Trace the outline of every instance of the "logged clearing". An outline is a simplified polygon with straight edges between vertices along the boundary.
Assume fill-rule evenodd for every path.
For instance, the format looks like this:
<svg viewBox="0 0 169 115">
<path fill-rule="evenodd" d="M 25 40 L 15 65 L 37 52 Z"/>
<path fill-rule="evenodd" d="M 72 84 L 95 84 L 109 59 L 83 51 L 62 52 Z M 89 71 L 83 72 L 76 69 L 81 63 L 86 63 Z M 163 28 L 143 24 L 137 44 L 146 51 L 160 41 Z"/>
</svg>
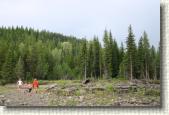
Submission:
<svg viewBox="0 0 169 115">
<path fill-rule="evenodd" d="M 40 87 L 37 94 L 33 90 L 31 94 L 27 92 L 23 89 L 19 91 L 17 90 L 16 85 L 12 84 L 9 84 L 4 86 L 0 86 L 0 105 L 3 106 L 156 106 L 160 106 L 160 82 L 158 81 L 153 81 L 135 80 L 131 81 L 123 80 L 90 80 L 86 82 L 78 80 L 60 80 L 56 81 L 40 81 Z"/>
</svg>

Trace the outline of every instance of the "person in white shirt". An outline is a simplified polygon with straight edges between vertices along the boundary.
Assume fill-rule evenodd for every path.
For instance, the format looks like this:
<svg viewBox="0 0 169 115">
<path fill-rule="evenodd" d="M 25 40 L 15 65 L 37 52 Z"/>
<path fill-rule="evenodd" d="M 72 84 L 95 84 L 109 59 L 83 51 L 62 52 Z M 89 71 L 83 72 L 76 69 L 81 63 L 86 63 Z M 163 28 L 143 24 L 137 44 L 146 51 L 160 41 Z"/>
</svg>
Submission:
<svg viewBox="0 0 169 115">
<path fill-rule="evenodd" d="M 17 81 L 18 89 L 22 89 L 21 88 L 23 84 L 22 80 L 20 79 Z"/>
</svg>

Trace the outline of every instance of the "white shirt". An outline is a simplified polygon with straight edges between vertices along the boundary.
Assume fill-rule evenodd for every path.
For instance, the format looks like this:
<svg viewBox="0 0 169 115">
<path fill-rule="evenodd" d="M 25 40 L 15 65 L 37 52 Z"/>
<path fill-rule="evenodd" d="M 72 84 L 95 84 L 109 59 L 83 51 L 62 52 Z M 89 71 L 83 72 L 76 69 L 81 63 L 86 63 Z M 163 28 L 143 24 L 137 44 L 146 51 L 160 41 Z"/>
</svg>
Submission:
<svg viewBox="0 0 169 115">
<path fill-rule="evenodd" d="M 22 85 L 23 83 L 20 79 L 18 82 L 18 85 Z"/>
</svg>

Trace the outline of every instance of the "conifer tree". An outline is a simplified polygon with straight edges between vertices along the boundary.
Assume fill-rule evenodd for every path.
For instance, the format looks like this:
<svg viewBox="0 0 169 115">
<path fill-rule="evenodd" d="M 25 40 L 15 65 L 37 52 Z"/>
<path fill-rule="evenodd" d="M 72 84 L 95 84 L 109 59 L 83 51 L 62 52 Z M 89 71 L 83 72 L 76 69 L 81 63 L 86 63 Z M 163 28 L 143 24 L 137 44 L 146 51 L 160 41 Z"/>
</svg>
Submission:
<svg viewBox="0 0 169 115">
<path fill-rule="evenodd" d="M 160 44 L 158 50 L 157 48 L 156 61 L 156 72 L 157 78 L 159 81 L 160 77 Z"/>
<path fill-rule="evenodd" d="M 117 76 L 119 72 L 119 64 L 120 66 L 119 61 L 119 52 L 117 43 L 114 39 L 113 44 L 112 48 L 113 46 L 112 51 L 112 65 L 113 69 L 112 73 L 112 77 L 117 77 Z"/>
<path fill-rule="evenodd" d="M 109 68 L 110 69 L 109 65 L 110 63 L 110 58 L 109 57 L 110 53 L 108 52 L 110 51 L 109 47 L 110 49 L 109 44 L 109 36 L 107 30 L 105 30 L 104 33 L 103 41 L 104 43 L 104 73 L 106 78 L 109 78 L 111 75 Z"/>
<path fill-rule="evenodd" d="M 14 61 L 15 63 L 14 58 L 14 51 L 13 53 L 12 48 L 11 48 L 7 51 L 7 55 L 5 61 L 5 62 L 2 69 L 1 74 L 3 78 L 3 83 L 8 82 L 14 82 L 12 81 L 16 80 L 16 78 L 14 74 L 14 69 L 15 65 Z"/>
<path fill-rule="evenodd" d="M 143 47 L 144 53 L 143 58 L 144 56 L 144 69 L 145 75 L 145 79 L 150 79 L 149 74 L 149 68 L 150 54 L 150 47 L 147 33 L 144 31 L 143 36 Z"/>
<path fill-rule="evenodd" d="M 154 46 L 152 44 L 152 47 L 150 49 L 150 59 L 151 61 L 149 63 L 149 71 L 150 79 L 152 79 L 157 80 L 157 76 L 156 67 L 157 67 L 156 62 L 156 55 L 157 57 L 156 51 Z"/>
<path fill-rule="evenodd" d="M 136 48 L 134 36 L 133 31 L 131 25 L 130 25 L 128 29 L 128 35 L 126 43 L 127 43 L 127 56 L 128 62 L 127 60 L 128 70 L 128 76 L 130 80 L 132 80 L 134 76 L 133 77 L 134 68 L 135 56 Z"/>
<path fill-rule="evenodd" d="M 24 79 L 25 77 L 24 72 L 25 74 L 24 69 L 24 63 L 21 56 L 20 56 L 15 68 L 15 74 L 17 78 L 19 78 Z"/>
<path fill-rule="evenodd" d="M 94 48 L 93 43 L 93 41 L 91 41 L 90 40 L 89 45 L 87 56 L 87 77 L 91 77 L 89 78 L 93 77 L 93 70 L 94 66 L 93 68 L 94 63 L 93 65 L 94 57 L 94 51 L 93 46 Z"/>
<path fill-rule="evenodd" d="M 87 73 L 86 69 L 87 71 L 87 44 L 86 39 L 84 39 L 81 50 L 80 58 L 81 72 L 83 76 L 84 74 L 84 79 L 86 79 Z"/>
<path fill-rule="evenodd" d="M 143 38 L 141 37 L 138 44 L 138 50 L 137 55 L 138 61 L 137 59 L 138 67 L 138 71 L 137 69 L 138 73 L 138 78 L 143 79 L 144 77 L 144 55 L 143 42 Z"/>
<path fill-rule="evenodd" d="M 95 78 L 98 78 L 100 75 L 100 45 L 98 39 L 99 38 L 94 37 L 94 58 L 93 63 L 94 61 L 93 65 L 94 63 L 93 67 L 94 65 L 94 74 Z"/>
<path fill-rule="evenodd" d="M 149 39 L 147 34 L 148 33 L 144 32 L 138 43 L 138 48 L 135 43 L 135 38 L 131 26 L 129 26 L 128 31 L 127 44 L 123 46 L 123 43 L 120 48 L 114 37 L 112 37 L 112 33 L 105 30 L 103 38 L 103 47 L 100 43 L 99 38 L 95 37 L 89 42 L 84 39 L 79 39 L 75 37 L 71 36 L 67 36 L 57 33 L 52 32 L 35 30 L 31 28 L 16 27 L 0 27 L 0 79 L 1 83 L 14 82 L 18 76 L 26 80 L 30 80 L 34 77 L 38 77 L 40 79 L 81 79 L 85 79 L 89 77 L 93 79 L 97 79 L 102 77 L 107 78 L 113 78 L 118 76 L 127 78 L 128 79 L 160 79 L 160 49 L 155 49 L 158 46 L 150 47 Z"/>
</svg>

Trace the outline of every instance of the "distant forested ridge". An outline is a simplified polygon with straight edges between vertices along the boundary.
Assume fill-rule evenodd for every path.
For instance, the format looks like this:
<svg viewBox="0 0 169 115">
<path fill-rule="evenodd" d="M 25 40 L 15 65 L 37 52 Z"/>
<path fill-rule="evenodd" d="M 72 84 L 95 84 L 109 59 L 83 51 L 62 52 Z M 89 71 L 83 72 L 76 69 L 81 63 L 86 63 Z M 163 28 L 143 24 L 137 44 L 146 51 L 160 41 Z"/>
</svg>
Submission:
<svg viewBox="0 0 169 115">
<path fill-rule="evenodd" d="M 98 79 L 125 78 L 130 80 L 135 79 L 160 79 L 160 49 L 150 45 L 148 35 L 144 31 L 138 43 L 136 43 L 133 31 L 131 26 L 129 26 L 128 31 L 128 36 L 126 36 L 126 41 L 120 44 L 117 44 L 116 39 L 112 35 L 110 31 L 105 30 L 103 38 L 103 47 L 97 37 L 98 36 L 94 36 L 92 40 L 89 41 L 84 38 L 80 39 L 70 36 L 65 36 L 61 34 L 45 31 L 40 31 L 29 28 L 17 27 L 16 28 L 12 27 L 1 27 L 0 30 L 0 83 L 3 84 L 7 83 L 14 82 L 19 78 L 21 78 L 26 81 L 34 78 L 46 80 L 73 79 L 87 79 L 85 78 Z M 123 43 L 125 43 L 125 48 Z"/>
</svg>

